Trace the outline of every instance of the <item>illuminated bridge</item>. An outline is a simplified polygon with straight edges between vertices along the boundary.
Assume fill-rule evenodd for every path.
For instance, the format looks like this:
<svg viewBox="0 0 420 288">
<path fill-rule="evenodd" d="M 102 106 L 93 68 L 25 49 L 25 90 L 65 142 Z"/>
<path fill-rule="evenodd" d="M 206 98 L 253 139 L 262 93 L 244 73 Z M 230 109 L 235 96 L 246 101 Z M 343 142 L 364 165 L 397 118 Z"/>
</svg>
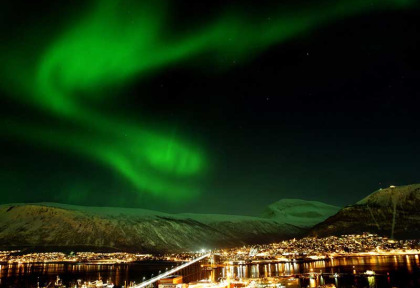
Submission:
<svg viewBox="0 0 420 288">
<path fill-rule="evenodd" d="M 141 288 L 146 287 L 155 283 L 159 280 L 167 277 L 186 268 L 191 265 L 196 263 L 210 256 L 211 254 L 212 253 L 208 253 L 196 258 L 189 262 L 183 264 L 174 268 L 148 280 L 133 286 L 135 288 Z"/>
</svg>

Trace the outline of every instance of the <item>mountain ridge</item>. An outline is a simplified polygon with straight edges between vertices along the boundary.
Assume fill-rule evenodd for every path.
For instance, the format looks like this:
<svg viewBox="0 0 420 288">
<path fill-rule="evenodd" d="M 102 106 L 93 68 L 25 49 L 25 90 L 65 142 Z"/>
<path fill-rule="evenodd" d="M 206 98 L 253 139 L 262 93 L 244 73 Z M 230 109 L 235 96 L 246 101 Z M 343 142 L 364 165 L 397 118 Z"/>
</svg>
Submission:
<svg viewBox="0 0 420 288">
<path fill-rule="evenodd" d="M 323 222 L 316 225 L 311 229 L 309 235 L 322 237 L 332 235 L 353 234 L 365 232 L 370 232 L 389 237 L 394 237 L 398 239 L 420 238 L 420 213 L 418 207 L 420 207 L 420 183 L 400 186 L 391 186 L 387 188 L 377 190 L 362 199 L 354 204 L 346 206 L 336 214 L 330 217 Z"/>
<path fill-rule="evenodd" d="M 21 247 L 37 247 L 41 249 L 51 247 L 69 248 L 74 247 L 100 247 L 115 250 L 158 253 L 198 250 L 204 247 L 209 248 L 224 247 L 258 243 L 266 243 L 299 236 L 305 234 L 305 230 L 289 224 L 281 223 L 272 220 L 249 216 L 229 215 L 217 215 L 212 219 L 212 214 L 173 214 L 151 210 L 132 208 L 100 207 L 81 206 L 45 202 L 41 203 L 16 203 L 0 205 L 0 247 L 16 248 Z"/>
</svg>

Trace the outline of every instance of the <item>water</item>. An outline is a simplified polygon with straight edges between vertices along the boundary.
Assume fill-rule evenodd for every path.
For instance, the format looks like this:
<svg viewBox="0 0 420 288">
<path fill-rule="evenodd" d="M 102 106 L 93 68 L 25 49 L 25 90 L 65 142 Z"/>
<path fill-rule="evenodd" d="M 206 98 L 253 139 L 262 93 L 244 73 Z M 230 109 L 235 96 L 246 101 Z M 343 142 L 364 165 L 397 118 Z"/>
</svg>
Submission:
<svg viewBox="0 0 420 288">
<path fill-rule="evenodd" d="M 419 255 L 401 255 L 399 256 L 381 256 L 359 257 L 350 257 L 310 262 L 296 263 L 279 263 L 244 265 L 237 265 L 218 269 L 216 277 L 224 278 L 228 276 L 231 278 L 253 278 L 276 277 L 287 275 L 292 275 L 309 273 L 313 272 L 318 273 L 324 273 L 322 277 L 315 277 L 315 279 L 305 279 L 300 281 L 300 287 L 316 287 L 321 284 L 326 284 L 330 283 L 334 284 L 338 287 L 420 287 L 420 268 Z M 367 270 L 373 270 L 378 275 L 369 277 L 359 276 Z M 339 273 L 339 278 L 333 277 L 333 273 Z"/>
<path fill-rule="evenodd" d="M 68 287 L 76 284 L 79 278 L 82 282 L 99 280 L 99 276 L 105 284 L 108 281 L 115 284 L 117 288 L 132 282 L 139 283 L 146 279 L 148 279 L 177 265 L 176 263 L 166 262 L 140 262 L 142 263 L 118 264 L 88 264 L 78 263 L 80 264 L 66 263 L 51 264 L 46 263 L 16 264 L 18 263 L 1 265 L 0 280 L 0 287 L 36 287 L 38 280 L 41 287 L 47 286 L 50 281 L 53 288 L 57 275 L 61 278 L 63 283 Z"/>
<path fill-rule="evenodd" d="M 332 260 L 297 263 L 278 263 L 243 265 L 235 265 L 224 268 L 218 268 L 211 271 L 204 268 L 201 272 L 196 274 L 196 280 L 211 277 L 216 280 L 228 276 L 232 279 L 238 278 L 261 278 L 314 272 L 331 273 L 340 273 L 340 278 L 331 278 L 327 273 L 322 277 L 300 280 L 298 287 L 315 287 L 320 284 L 333 283 L 339 288 L 350 287 L 420 287 L 420 264 L 418 255 L 402 256 L 381 256 L 337 258 Z M 35 264 L 10 264 L 1 265 L 0 280 L 0 287 L 36 287 L 39 280 L 41 286 L 45 286 L 50 282 L 54 282 L 58 274 L 62 280 L 64 284 L 68 286 L 76 283 L 77 279 L 84 281 L 95 281 L 100 276 L 104 282 L 109 281 L 119 287 L 127 283 L 133 282 L 140 283 L 144 278 L 148 279 L 178 264 L 167 262 L 143 262 L 138 263 L 111 265 L 105 264 L 72 264 L 68 263 L 50 264 L 39 263 Z M 368 277 L 355 276 L 354 273 L 359 274 L 367 270 L 372 270 L 380 275 Z"/>
</svg>

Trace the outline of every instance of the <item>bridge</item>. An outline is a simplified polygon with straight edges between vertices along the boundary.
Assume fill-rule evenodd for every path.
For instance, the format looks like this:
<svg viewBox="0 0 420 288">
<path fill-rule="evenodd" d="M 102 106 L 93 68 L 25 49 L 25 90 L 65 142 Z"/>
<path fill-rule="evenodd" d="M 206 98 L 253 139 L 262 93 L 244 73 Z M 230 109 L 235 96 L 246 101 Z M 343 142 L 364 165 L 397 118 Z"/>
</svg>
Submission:
<svg viewBox="0 0 420 288">
<path fill-rule="evenodd" d="M 211 254 L 212 253 L 208 253 L 194 259 L 189 262 L 183 264 L 174 268 L 148 280 L 133 286 L 133 288 L 141 288 L 146 287 L 152 284 L 153 284 L 161 279 L 163 279 L 185 268 L 206 258 L 210 256 Z"/>
</svg>

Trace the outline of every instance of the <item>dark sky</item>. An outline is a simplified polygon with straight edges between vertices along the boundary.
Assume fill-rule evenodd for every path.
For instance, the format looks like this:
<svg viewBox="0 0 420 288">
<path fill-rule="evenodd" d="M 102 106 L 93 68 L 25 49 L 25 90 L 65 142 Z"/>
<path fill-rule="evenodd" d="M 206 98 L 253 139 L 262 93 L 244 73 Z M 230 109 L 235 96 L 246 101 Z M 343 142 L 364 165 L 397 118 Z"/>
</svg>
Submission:
<svg viewBox="0 0 420 288">
<path fill-rule="evenodd" d="M 274 2 L 207 1 L 173 2 L 157 8 L 165 10 L 167 29 L 160 34 L 177 42 L 196 33 L 205 39 L 204 44 L 172 60 L 166 60 L 151 68 L 135 64 L 128 81 L 119 80 L 130 63 L 121 63 L 117 49 L 131 45 L 137 50 L 136 41 L 153 41 L 153 37 L 138 38 L 130 29 L 121 30 L 122 38 L 112 37 L 96 45 L 94 55 L 101 55 L 99 62 L 109 54 L 117 62 L 103 61 L 111 72 L 98 76 L 87 73 L 95 66 L 96 56 L 91 57 L 88 64 L 82 63 L 69 83 L 57 79 L 71 64 L 71 59 L 51 58 L 58 63 L 52 70 L 60 93 L 80 100 L 74 111 L 58 113 L 50 103 L 39 105 L 46 90 L 37 91 L 37 70 L 52 44 L 70 29 L 79 32 L 78 23 L 89 18 L 91 6 L 77 0 L 71 5 L 62 1 L 18 1 L 7 4 L 1 15 L 1 96 L 0 189 L 2 203 L 47 201 L 84 205 L 137 207 L 172 212 L 218 213 L 257 215 L 269 204 L 284 198 L 302 198 L 343 206 L 354 203 L 380 187 L 420 183 L 419 128 L 420 65 L 419 56 L 420 11 L 418 5 L 405 1 L 384 1 L 390 4 L 382 7 L 379 1 L 372 1 L 373 7 L 354 8 L 352 1 L 341 1 L 348 12 L 335 15 L 330 11 L 334 1 Z M 159 148 L 161 144 L 148 139 L 145 130 L 173 141 L 177 139 L 200 151 L 205 168 L 184 175 L 154 167 L 132 149 L 129 139 L 140 139 L 135 147 Z M 124 154 L 135 169 L 131 175 L 120 162 L 106 158 L 101 150 L 106 143 L 114 152 Z M 218 36 L 213 36 L 211 27 L 224 15 L 241 23 L 223 21 Z M 131 133 L 124 144 L 108 137 L 121 133 Z M 277 30 L 275 39 L 267 40 L 258 34 L 271 29 Z M 164 56 L 145 53 L 142 59 L 159 62 Z M 142 9 L 129 7 L 122 10 L 135 18 Z M 126 132 L 128 122 L 140 132 Z M 167 44 L 157 43 L 152 50 L 165 49 Z M 155 184 L 166 183 L 157 193 Z M 149 33 L 150 25 L 137 33 Z M 72 41 L 64 42 L 64 47 L 72 47 Z M 185 196 L 190 189 L 194 190 L 193 196 Z M 184 164 L 182 153 L 176 159 Z M 284 38 L 283 28 L 291 33 Z M 84 42 L 87 34 L 79 33 Z M 79 52 L 71 50 L 71 58 Z M 83 53 L 90 49 L 82 45 Z M 153 177 L 153 185 L 147 183 Z"/>
</svg>

